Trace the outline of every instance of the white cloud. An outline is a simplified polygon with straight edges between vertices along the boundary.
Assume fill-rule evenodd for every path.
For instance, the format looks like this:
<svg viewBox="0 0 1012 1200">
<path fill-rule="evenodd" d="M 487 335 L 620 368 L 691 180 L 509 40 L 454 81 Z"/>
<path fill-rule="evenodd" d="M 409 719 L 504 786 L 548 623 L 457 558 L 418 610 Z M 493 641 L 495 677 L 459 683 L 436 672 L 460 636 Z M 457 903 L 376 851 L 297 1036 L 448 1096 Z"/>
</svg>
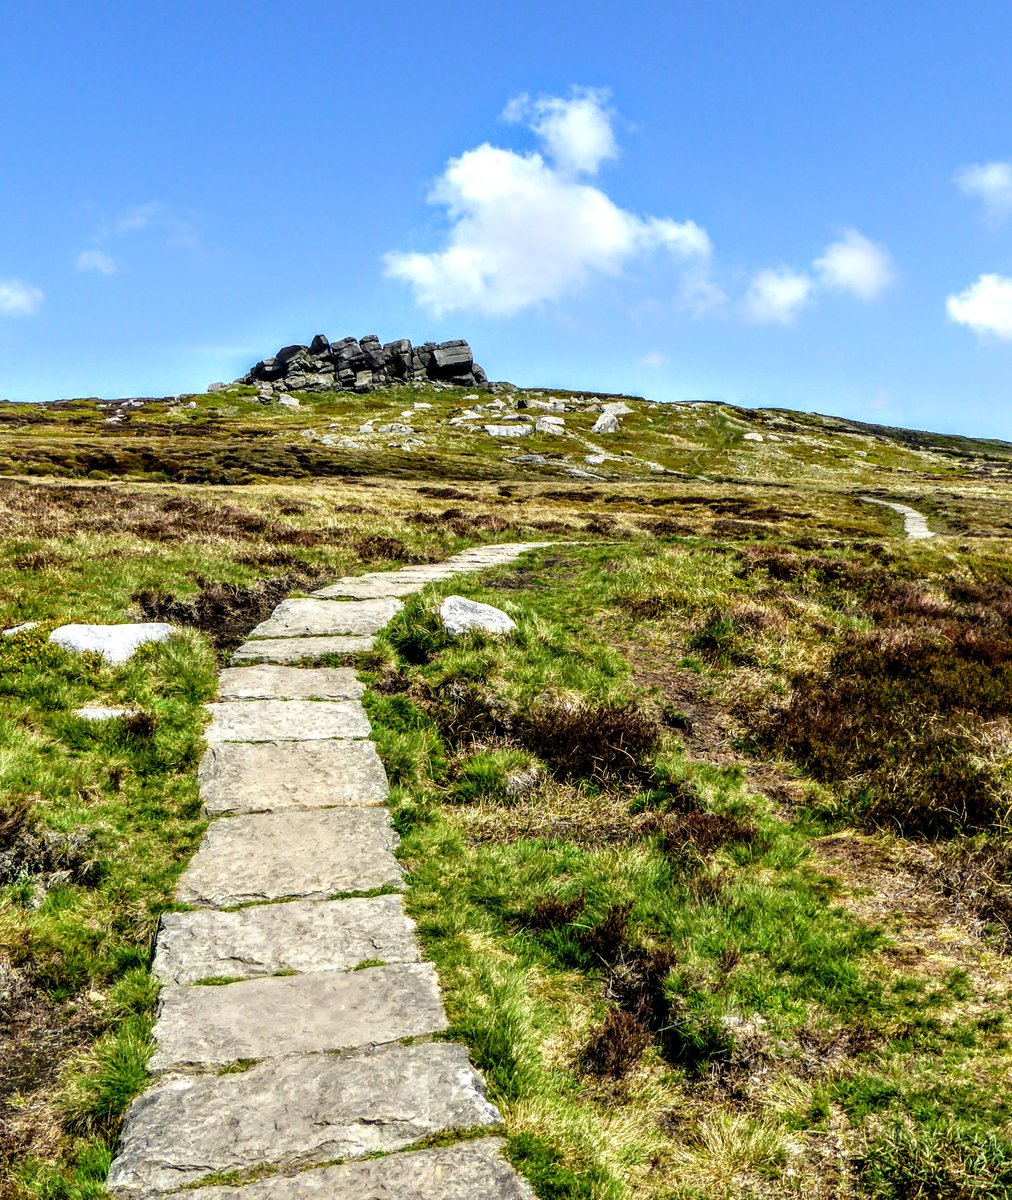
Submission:
<svg viewBox="0 0 1012 1200">
<path fill-rule="evenodd" d="M 953 176 L 954 182 L 967 195 L 976 197 L 982 201 L 988 218 L 998 224 L 1012 214 L 1012 161 L 993 161 L 988 163 L 970 165 L 960 168 Z"/>
<path fill-rule="evenodd" d="M 118 268 L 113 258 L 103 251 L 96 249 L 82 251 L 77 257 L 75 266 L 78 270 L 84 272 L 93 272 L 106 275 L 111 275 L 117 272 Z"/>
<path fill-rule="evenodd" d="M 618 150 L 612 127 L 612 114 L 606 107 L 610 93 L 603 89 L 574 89 L 571 98 L 567 100 L 557 97 L 542 97 L 533 101 L 525 94 L 509 102 L 503 116 L 510 121 L 527 123 L 542 141 L 548 155 L 560 169 L 573 173 L 596 173 L 603 162 L 617 157 Z"/>
<path fill-rule="evenodd" d="M 982 274 L 976 281 L 961 292 L 948 297 L 946 301 L 947 314 L 953 322 L 967 326 L 979 335 L 992 335 L 1005 340 L 1012 340 L 1012 278 L 994 274 Z"/>
<path fill-rule="evenodd" d="M 484 144 L 451 160 L 429 194 L 429 203 L 445 206 L 451 222 L 446 248 L 433 254 L 392 252 L 384 257 L 386 274 L 412 285 L 417 303 L 436 316 L 463 308 L 501 317 L 575 292 L 597 275 L 616 276 L 637 256 L 663 251 L 682 261 L 697 262 L 709 256 L 711 248 L 707 233 L 693 221 L 677 222 L 669 218 L 641 217 L 618 206 L 599 188 L 577 176 L 594 174 L 604 160 L 615 154 L 610 115 L 604 107 L 604 92 L 580 91 L 570 99 L 547 98 L 532 102 L 524 96 L 507 108 L 509 118 L 526 121 L 543 142 L 547 158 L 536 152 L 522 154 Z"/>
<path fill-rule="evenodd" d="M 799 311 L 810 302 L 814 295 L 815 285 L 811 277 L 787 268 L 761 270 L 753 276 L 745 297 L 745 312 L 749 319 L 757 323 L 794 324 Z"/>
<path fill-rule="evenodd" d="M 895 280 L 895 273 L 889 253 L 884 247 L 869 240 L 853 228 L 846 230 L 842 238 L 826 247 L 821 257 L 814 260 L 813 266 L 823 287 L 848 292 L 860 299 L 867 301 L 876 300 Z"/>
<path fill-rule="evenodd" d="M 0 279 L 0 315 L 9 316 L 26 316 L 35 313 L 44 301 L 44 293 L 38 288 L 16 279 Z"/>
<path fill-rule="evenodd" d="M 723 289 L 712 280 L 709 271 L 709 263 L 702 259 L 697 264 L 687 267 L 682 274 L 682 279 L 675 299 L 676 307 L 690 313 L 693 317 L 700 318 L 717 314 L 726 307 L 728 298 Z"/>
<path fill-rule="evenodd" d="M 76 269 L 110 275 L 118 270 L 118 263 L 101 248 L 141 234 L 162 240 L 166 247 L 194 249 L 200 244 L 192 221 L 179 216 L 172 208 L 156 199 L 146 203 L 126 208 L 97 228 L 91 239 L 92 247 L 81 252 L 76 259 Z"/>
<path fill-rule="evenodd" d="M 670 361 L 669 356 L 661 351 L 653 350 L 642 356 L 638 361 L 638 365 L 652 369 L 660 369 L 667 365 Z"/>
</svg>

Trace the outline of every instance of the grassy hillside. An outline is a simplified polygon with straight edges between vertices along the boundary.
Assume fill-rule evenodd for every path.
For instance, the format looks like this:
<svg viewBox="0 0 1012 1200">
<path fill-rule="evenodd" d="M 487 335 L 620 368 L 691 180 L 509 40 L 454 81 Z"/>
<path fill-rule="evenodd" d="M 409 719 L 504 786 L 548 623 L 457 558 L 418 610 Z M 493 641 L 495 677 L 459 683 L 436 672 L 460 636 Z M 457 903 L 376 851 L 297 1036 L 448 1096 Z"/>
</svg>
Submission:
<svg viewBox="0 0 1012 1200">
<path fill-rule="evenodd" d="M 1012 1191 L 1007 1013 L 1011 976 L 1012 574 L 1007 558 L 1010 447 L 790 413 L 627 401 L 619 433 L 593 435 L 596 401 L 556 392 L 504 396 L 476 422 L 448 423 L 491 396 L 421 388 L 354 396 L 301 396 L 299 408 L 259 405 L 241 390 L 130 407 L 87 401 L 0 409 L 0 628 L 35 619 L 39 627 L 0 642 L 0 1196 L 57 1200 L 99 1196 L 122 1111 L 144 1081 L 154 994 L 146 971 L 154 928 L 203 829 L 195 791 L 202 713 L 218 663 L 280 597 L 348 572 L 442 557 L 468 545 L 525 539 L 557 542 L 529 559 L 452 586 L 511 611 L 520 632 L 506 643 L 447 643 L 433 614 L 441 583 L 414 600 L 360 666 L 371 684 L 370 715 L 391 777 L 413 912 L 443 981 L 455 1034 L 467 1040 L 507 1121 L 510 1154 L 545 1200 L 731 1197 L 996 1198 Z M 181 636 L 115 670 L 48 646 L 46 632 L 63 621 L 168 618 Z M 546 414 L 560 403 L 566 432 L 497 441 L 482 426 Z M 936 539 L 908 543 L 898 514 L 860 499 L 868 494 L 912 504 L 927 514 Z M 139 716 L 96 728 L 72 713 L 96 701 L 130 705 Z"/>
<path fill-rule="evenodd" d="M 1007 481 L 1012 471 L 1012 444 L 921 433 L 778 409 L 749 410 L 708 403 L 660 404 L 624 397 L 619 433 L 595 434 L 591 431 L 602 406 L 619 398 L 524 389 L 497 395 L 417 384 L 361 395 L 343 393 L 295 394 L 299 408 L 257 402 L 253 388 L 236 387 L 212 395 L 141 401 L 66 400 L 48 405 L 0 404 L 0 469 L 13 473 L 231 484 L 267 479 L 336 478 L 369 476 L 498 480 L 561 479 L 576 471 L 609 480 L 667 476 L 765 482 L 810 482 L 819 486 L 903 486 L 914 490 L 959 479 L 982 484 Z M 489 436 L 483 427 L 512 419 L 535 426 L 530 435 L 502 441 Z M 557 435 L 535 427 L 548 415 L 561 420 Z"/>
</svg>

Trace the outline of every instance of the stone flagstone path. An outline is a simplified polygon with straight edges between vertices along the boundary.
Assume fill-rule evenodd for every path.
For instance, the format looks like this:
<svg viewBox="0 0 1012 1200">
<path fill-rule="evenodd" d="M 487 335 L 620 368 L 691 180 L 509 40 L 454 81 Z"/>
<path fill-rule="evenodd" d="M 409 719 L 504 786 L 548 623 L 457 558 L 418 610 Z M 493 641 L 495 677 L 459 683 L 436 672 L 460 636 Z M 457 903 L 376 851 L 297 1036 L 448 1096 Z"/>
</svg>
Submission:
<svg viewBox="0 0 1012 1200">
<path fill-rule="evenodd" d="M 237 665 L 222 671 L 200 771 L 201 798 L 212 822 L 198 851 L 179 881 L 176 898 L 192 908 L 163 915 L 152 969 L 162 984 L 150 1067 L 157 1080 L 130 1108 L 109 1177 L 110 1191 L 121 1197 L 157 1197 L 229 1172 L 241 1182 L 199 1187 L 200 1200 L 532 1200 L 533 1194 L 503 1157 L 498 1132 L 502 1123 L 462 1045 L 430 1040 L 447 1026 L 434 968 L 421 960 L 413 924 L 404 911 L 385 772 L 376 753 L 354 671 L 311 666 L 323 654 L 356 652 L 372 647 L 374 635 L 401 609 L 401 598 L 436 580 L 505 563 L 546 542 L 476 547 L 439 564 L 345 578 L 305 599 L 284 600 L 232 658 Z M 466 1131 L 472 1138 L 435 1149 L 410 1149 L 424 1139 Z"/>
</svg>

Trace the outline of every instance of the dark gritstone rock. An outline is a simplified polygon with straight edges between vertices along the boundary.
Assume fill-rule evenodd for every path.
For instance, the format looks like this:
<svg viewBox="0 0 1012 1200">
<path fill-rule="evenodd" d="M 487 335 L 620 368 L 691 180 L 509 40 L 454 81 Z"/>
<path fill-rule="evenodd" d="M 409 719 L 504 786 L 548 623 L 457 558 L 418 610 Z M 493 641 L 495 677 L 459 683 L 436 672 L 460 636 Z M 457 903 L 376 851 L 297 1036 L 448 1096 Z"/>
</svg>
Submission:
<svg viewBox="0 0 1012 1200">
<path fill-rule="evenodd" d="M 472 350 L 466 341 L 458 339 L 437 344 L 430 342 L 415 347 L 405 338 L 382 344 L 376 334 L 368 334 L 359 339 L 350 336 L 332 343 L 324 334 L 316 334 L 309 345 L 291 345 L 281 348 L 273 357 L 260 361 L 244 376 L 235 382 L 239 384 L 271 384 L 260 394 L 268 401 L 278 394 L 297 391 L 314 392 L 337 390 L 366 393 L 393 383 L 432 382 L 437 384 L 486 389 L 489 385 L 485 371 L 474 362 Z"/>
</svg>

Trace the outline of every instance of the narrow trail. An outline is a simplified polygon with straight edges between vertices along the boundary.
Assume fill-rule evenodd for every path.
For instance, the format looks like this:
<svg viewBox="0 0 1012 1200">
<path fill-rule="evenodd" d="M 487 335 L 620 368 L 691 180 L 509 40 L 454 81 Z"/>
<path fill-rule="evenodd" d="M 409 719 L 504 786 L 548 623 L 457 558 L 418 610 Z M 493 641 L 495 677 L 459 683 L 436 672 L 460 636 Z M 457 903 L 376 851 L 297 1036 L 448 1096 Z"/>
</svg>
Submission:
<svg viewBox="0 0 1012 1200">
<path fill-rule="evenodd" d="M 363 651 L 401 607 L 401 599 L 432 581 L 507 563 L 546 542 L 472 548 L 442 563 L 342 579 L 307 598 L 285 600 L 253 632 L 220 675 L 219 701 L 209 705 L 208 749 L 200 767 L 201 797 L 212 824 L 177 886 L 176 899 L 190 908 L 162 916 L 152 969 L 162 985 L 150 1067 L 156 1082 L 131 1105 L 110 1173 L 109 1188 L 117 1197 L 154 1197 L 198 1184 L 201 1200 L 371 1200 L 533 1200 L 533 1193 L 502 1156 L 501 1120 L 462 1044 L 431 1039 L 448 1027 L 435 970 L 424 962 L 401 896 L 403 881 L 388 805 L 388 784 L 360 698 L 364 690 L 353 670 L 306 666 L 322 654 Z M 411 1149 L 437 1135 L 444 1144 L 435 1149 Z"/>
<path fill-rule="evenodd" d="M 919 540 L 928 539 L 936 536 L 928 527 L 926 517 L 911 507 L 902 503 L 892 502 L 868 496 L 859 496 L 860 500 L 889 508 L 903 515 L 906 536 L 912 540 Z"/>
</svg>

